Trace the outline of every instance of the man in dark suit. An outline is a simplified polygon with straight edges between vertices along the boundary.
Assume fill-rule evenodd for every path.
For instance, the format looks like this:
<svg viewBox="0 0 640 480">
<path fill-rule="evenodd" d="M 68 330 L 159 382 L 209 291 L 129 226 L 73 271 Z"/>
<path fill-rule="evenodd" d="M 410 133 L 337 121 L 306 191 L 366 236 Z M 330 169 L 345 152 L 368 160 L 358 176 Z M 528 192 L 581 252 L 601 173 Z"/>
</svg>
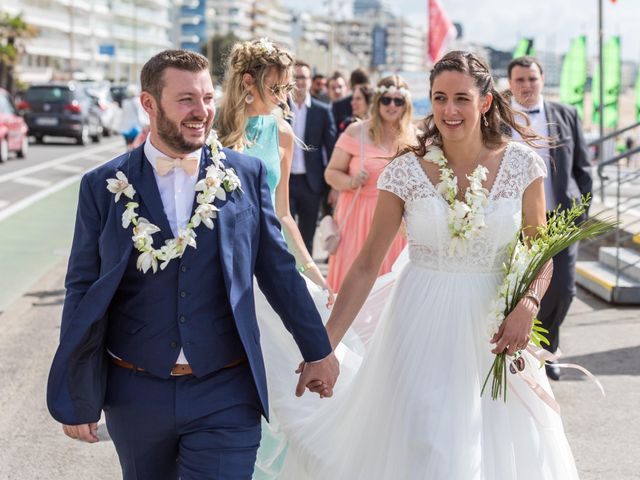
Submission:
<svg viewBox="0 0 640 480">
<path fill-rule="evenodd" d="M 341 133 L 347 126 L 344 122 L 344 120 L 353 115 L 351 103 L 353 94 L 350 94 L 332 104 L 332 112 L 338 129 L 338 133 Z M 370 82 L 369 76 L 367 74 L 363 69 L 357 68 L 351 72 L 349 83 L 351 91 L 352 93 L 358 86 L 369 86 Z"/>
<path fill-rule="evenodd" d="M 215 141 L 206 146 L 214 116 L 214 91 L 206 58 L 191 51 L 167 50 L 151 58 L 141 70 L 142 104 L 150 118 L 150 136 L 143 145 L 86 174 L 81 182 L 74 238 L 68 268 L 60 341 L 49 375 L 47 398 L 49 410 L 68 436 L 93 443 L 97 441 L 97 422 L 103 409 L 109 432 L 117 451 L 125 480 L 251 479 L 259 441 L 261 416 L 268 413 L 267 387 L 254 303 L 253 276 L 294 337 L 306 362 L 296 393 L 300 395 L 313 379 L 324 382 L 323 387 L 309 386 L 322 395 L 331 395 L 338 365 L 318 313 L 286 247 L 274 213 L 264 168 L 260 160 L 218 147 Z"/>
<path fill-rule="evenodd" d="M 293 216 L 297 218 L 299 229 L 307 249 L 312 253 L 313 239 L 316 229 L 320 205 L 323 197 L 329 189 L 324 179 L 324 170 L 332 153 L 336 140 L 336 126 L 329 106 L 311 97 L 310 93 L 311 83 L 311 70 L 308 64 L 297 60 L 294 67 L 294 76 L 296 83 L 296 88 L 290 105 L 293 116 L 291 123 L 296 137 L 304 142 L 304 146 L 296 143 L 293 154 L 289 187 L 290 208 Z"/>
<path fill-rule="evenodd" d="M 522 57 L 512 60 L 508 67 L 509 85 L 513 95 L 512 104 L 515 110 L 528 114 L 533 129 L 541 136 L 550 138 L 554 144 L 551 148 L 545 145 L 537 150 L 547 165 L 548 174 L 545 180 L 545 195 L 547 203 L 547 210 L 553 210 L 559 206 L 563 209 L 570 207 L 574 200 L 579 200 L 582 195 L 590 194 L 592 189 L 591 167 L 579 117 L 575 108 L 557 103 L 544 100 L 541 93 L 544 85 L 543 69 L 539 61 L 531 57 Z M 575 281 L 575 269 L 578 245 L 574 245 L 555 256 L 553 262 L 554 267 L 553 276 L 549 288 L 540 302 L 540 311 L 538 317 L 549 332 L 548 337 L 551 345 L 546 348 L 553 353 L 559 348 L 559 329 L 568 311 L 576 292 Z M 555 381 L 559 379 L 559 368 L 550 363 L 546 367 L 548 376 Z"/>
</svg>

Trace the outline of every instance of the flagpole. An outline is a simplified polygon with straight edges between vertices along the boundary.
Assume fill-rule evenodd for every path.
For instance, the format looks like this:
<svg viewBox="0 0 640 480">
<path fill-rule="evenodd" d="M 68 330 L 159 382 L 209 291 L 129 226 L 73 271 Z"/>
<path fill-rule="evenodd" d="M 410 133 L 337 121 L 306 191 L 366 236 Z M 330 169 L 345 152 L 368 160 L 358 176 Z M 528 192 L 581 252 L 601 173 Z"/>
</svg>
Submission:
<svg viewBox="0 0 640 480">
<path fill-rule="evenodd" d="M 604 86 L 603 43 L 603 0 L 599 0 L 598 37 L 599 61 L 599 76 L 600 80 L 599 85 L 599 135 L 601 139 L 604 135 Z M 599 152 L 600 161 L 604 160 L 603 157 L 603 143 L 600 141 Z"/>
</svg>

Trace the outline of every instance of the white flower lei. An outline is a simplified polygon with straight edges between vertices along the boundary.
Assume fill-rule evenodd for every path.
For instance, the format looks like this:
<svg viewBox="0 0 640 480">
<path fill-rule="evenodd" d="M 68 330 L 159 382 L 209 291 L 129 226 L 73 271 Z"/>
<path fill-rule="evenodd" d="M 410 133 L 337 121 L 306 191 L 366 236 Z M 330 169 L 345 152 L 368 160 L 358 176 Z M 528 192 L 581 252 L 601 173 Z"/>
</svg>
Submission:
<svg viewBox="0 0 640 480">
<path fill-rule="evenodd" d="M 466 242 L 477 235 L 486 226 L 484 210 L 488 202 L 489 191 L 481 185 L 487 178 L 488 169 L 481 165 L 476 166 L 472 173 L 465 177 L 470 181 L 465 193 L 465 201 L 461 201 L 456 198 L 458 191 L 458 180 L 453 171 L 449 166 L 442 150 L 435 146 L 429 146 L 424 158 L 438 165 L 440 173 L 440 182 L 436 185 L 436 189 L 446 200 L 449 205 L 449 230 L 452 238 L 449 248 L 449 255 L 464 255 L 466 251 Z"/>
<path fill-rule="evenodd" d="M 135 202 L 127 202 L 125 211 L 122 216 L 122 226 L 126 229 L 133 224 L 133 234 L 132 239 L 134 246 L 140 253 L 135 266 L 145 274 L 151 267 L 155 274 L 158 268 L 158 261 L 162 262 L 159 266 L 162 271 L 173 258 L 181 258 L 188 245 L 196 249 L 196 234 L 194 229 L 203 224 L 210 229 L 214 228 L 213 219 L 215 219 L 219 210 L 213 203 L 216 198 L 225 201 L 226 194 L 238 190 L 242 192 L 241 183 L 234 170 L 230 168 L 225 168 L 221 160 L 226 157 L 213 129 L 206 143 L 210 146 L 212 164 L 206 170 L 206 176 L 195 184 L 197 207 L 185 229 L 180 230 L 178 237 L 165 241 L 165 245 L 158 249 L 154 248 L 152 235 L 161 229 L 134 211 L 140 205 Z M 115 197 L 115 203 L 123 195 L 130 199 L 134 198 L 136 191 L 122 171 L 118 171 L 115 178 L 107 179 L 107 188 Z"/>
<path fill-rule="evenodd" d="M 375 93 L 379 93 L 381 94 L 388 93 L 392 94 L 399 93 L 405 97 L 410 99 L 410 91 L 403 87 L 397 87 L 394 85 L 389 86 L 377 86 L 374 90 Z"/>
</svg>

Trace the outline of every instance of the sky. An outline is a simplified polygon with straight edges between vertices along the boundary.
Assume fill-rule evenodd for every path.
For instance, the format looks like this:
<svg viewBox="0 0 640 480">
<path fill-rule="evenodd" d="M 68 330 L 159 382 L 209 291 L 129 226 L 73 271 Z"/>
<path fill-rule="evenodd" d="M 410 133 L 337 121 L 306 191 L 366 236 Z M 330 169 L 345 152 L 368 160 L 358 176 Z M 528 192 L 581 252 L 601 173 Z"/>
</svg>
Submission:
<svg viewBox="0 0 640 480">
<path fill-rule="evenodd" d="M 483 44 L 506 50 L 513 49 L 519 39 L 525 37 L 534 37 L 537 51 L 566 52 L 573 37 L 583 34 L 587 35 L 590 56 L 597 56 L 598 10 L 598 0 L 439 0 L 440 4 L 452 21 L 462 23 L 466 40 Z M 608 0 L 603 0 L 604 35 L 606 40 L 610 35 L 621 35 L 623 59 L 640 62 L 640 0 L 617 0 L 615 4 Z M 408 16 L 411 22 L 427 26 L 427 0 L 390 0 L 392 10 L 398 14 Z M 309 12 L 320 13 L 329 0 L 321 2 L 310 2 Z M 300 0 L 284 0 L 286 4 L 299 11 Z M 335 4 L 345 4 L 344 0 L 333 0 Z"/>
</svg>

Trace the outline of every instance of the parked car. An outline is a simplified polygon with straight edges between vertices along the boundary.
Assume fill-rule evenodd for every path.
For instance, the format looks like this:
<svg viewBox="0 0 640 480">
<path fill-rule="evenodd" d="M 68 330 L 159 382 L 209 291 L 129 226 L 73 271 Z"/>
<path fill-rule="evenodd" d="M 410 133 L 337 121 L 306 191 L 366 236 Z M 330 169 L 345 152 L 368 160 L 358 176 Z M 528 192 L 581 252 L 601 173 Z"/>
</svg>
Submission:
<svg viewBox="0 0 640 480">
<path fill-rule="evenodd" d="M 10 95 L 4 89 L 0 89 L 0 163 L 7 161 L 11 151 L 16 152 L 18 158 L 25 158 L 28 150 L 28 129 L 26 124 L 23 119 L 19 116 Z"/>
<path fill-rule="evenodd" d="M 110 85 L 108 82 L 90 81 L 83 81 L 82 84 L 86 89 L 88 94 L 94 98 L 99 110 L 100 119 L 103 130 L 103 135 L 108 136 L 118 132 L 118 128 L 120 120 L 121 111 L 117 101 L 114 99 L 110 89 Z"/>
<path fill-rule="evenodd" d="M 35 136 L 36 142 L 41 143 L 45 135 L 75 138 L 78 144 L 85 145 L 91 140 L 99 142 L 102 131 L 98 106 L 81 84 L 74 82 L 64 82 L 33 85 L 28 88 L 23 99 L 17 108 L 23 113 L 28 126 L 30 135 Z"/>
</svg>

